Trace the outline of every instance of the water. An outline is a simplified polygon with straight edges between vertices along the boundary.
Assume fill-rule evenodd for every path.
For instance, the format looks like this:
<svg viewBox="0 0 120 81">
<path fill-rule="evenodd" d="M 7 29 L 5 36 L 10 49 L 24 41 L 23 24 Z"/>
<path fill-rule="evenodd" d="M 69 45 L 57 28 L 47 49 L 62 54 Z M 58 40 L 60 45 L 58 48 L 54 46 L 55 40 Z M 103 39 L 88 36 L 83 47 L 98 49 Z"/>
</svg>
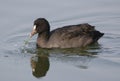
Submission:
<svg viewBox="0 0 120 81">
<path fill-rule="evenodd" d="M 0 53 L 1 51 L 0 58 L 0 80 L 3 81 L 119 81 L 120 79 L 120 50 L 119 52 L 120 46 L 120 10 L 120 1 L 118 0 L 68 0 L 58 0 L 60 1 L 54 0 L 49 0 L 51 1 L 46 0 L 42 1 L 43 0 L 11 0 L 13 1 L 2 0 L 0 4 L 0 22 L 1 22 L 0 26 L 1 30 L 0 31 Z M 83 49 L 75 48 L 77 49 L 36 49 L 36 36 L 34 36 L 28 43 L 28 38 L 31 31 L 32 30 L 33 22 L 37 17 L 43 17 L 47 19 L 52 27 L 51 30 L 65 25 L 69 25 L 81 23 L 89 23 L 96 26 L 96 29 L 101 31 L 105 33 L 105 35 L 99 40 L 99 44 Z M 37 69 L 33 68 L 37 67 Z"/>
</svg>

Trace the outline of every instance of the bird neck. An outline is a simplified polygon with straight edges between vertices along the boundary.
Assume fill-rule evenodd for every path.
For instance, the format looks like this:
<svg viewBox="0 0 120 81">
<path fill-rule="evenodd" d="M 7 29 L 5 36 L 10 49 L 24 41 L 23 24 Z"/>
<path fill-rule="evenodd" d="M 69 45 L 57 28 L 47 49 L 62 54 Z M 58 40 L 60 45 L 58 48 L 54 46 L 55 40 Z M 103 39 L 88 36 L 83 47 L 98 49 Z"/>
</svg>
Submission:
<svg viewBox="0 0 120 81">
<path fill-rule="evenodd" d="M 45 32 L 39 33 L 38 36 L 37 40 L 37 44 L 42 47 L 42 46 L 46 46 L 47 43 L 49 39 L 49 33 L 51 32 L 46 31 Z"/>
</svg>

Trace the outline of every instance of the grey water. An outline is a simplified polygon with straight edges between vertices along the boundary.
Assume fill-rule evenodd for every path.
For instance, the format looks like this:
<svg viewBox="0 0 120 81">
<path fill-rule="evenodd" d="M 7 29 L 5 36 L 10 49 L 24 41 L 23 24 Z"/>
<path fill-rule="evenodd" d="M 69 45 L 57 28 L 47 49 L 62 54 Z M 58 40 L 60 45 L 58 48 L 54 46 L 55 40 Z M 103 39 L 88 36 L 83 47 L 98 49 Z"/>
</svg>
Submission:
<svg viewBox="0 0 120 81">
<path fill-rule="evenodd" d="M 120 81 L 120 25 L 120 0 L 8 0 L 1 0 L 0 3 L 0 81 Z M 35 36 L 26 43 L 26 40 L 28 40 L 29 35 L 32 29 L 34 19 L 41 17 L 45 18 L 49 21 L 51 26 L 51 30 L 67 25 L 70 25 L 84 23 L 88 23 L 97 27 L 95 28 L 100 31 L 105 33 L 105 34 L 98 42 L 100 43 L 85 48 L 83 49 L 78 48 L 72 49 L 36 49 L 36 36 Z"/>
</svg>

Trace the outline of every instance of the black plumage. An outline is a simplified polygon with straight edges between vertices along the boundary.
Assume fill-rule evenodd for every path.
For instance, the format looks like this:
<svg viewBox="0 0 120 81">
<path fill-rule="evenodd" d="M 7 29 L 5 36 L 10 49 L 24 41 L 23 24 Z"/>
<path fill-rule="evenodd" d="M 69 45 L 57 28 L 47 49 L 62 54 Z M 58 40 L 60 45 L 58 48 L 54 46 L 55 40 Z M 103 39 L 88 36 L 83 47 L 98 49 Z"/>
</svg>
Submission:
<svg viewBox="0 0 120 81">
<path fill-rule="evenodd" d="M 94 26 L 92 26 L 87 23 L 75 25 L 70 25 L 55 29 L 56 30 L 50 31 L 50 27 L 49 22 L 45 19 L 43 18 L 39 18 L 35 20 L 34 23 L 34 28 L 32 32 L 31 33 L 31 38 L 34 34 L 38 33 L 37 44 L 38 47 L 45 48 L 69 48 L 80 47 L 84 47 L 90 44 L 97 42 L 99 38 L 103 36 L 105 34 L 103 33 L 102 33 L 96 30 Z"/>
</svg>

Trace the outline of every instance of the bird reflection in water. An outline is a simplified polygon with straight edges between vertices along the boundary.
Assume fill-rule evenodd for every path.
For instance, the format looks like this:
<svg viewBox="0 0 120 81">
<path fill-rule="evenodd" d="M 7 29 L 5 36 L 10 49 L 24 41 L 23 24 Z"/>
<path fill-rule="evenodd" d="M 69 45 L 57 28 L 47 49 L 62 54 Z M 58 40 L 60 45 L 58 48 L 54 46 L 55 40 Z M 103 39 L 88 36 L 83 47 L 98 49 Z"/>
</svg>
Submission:
<svg viewBox="0 0 120 81">
<path fill-rule="evenodd" d="M 72 49 L 74 48 L 68 49 L 41 49 L 43 48 L 37 49 L 37 52 L 35 56 L 31 57 L 31 64 L 33 77 L 34 75 L 36 78 L 40 78 L 46 76 L 47 73 L 49 69 L 50 64 L 49 59 L 49 54 L 51 59 L 52 56 L 53 60 L 54 60 L 55 57 L 55 61 L 60 61 L 74 66 L 82 69 L 88 69 L 88 65 L 92 59 L 96 58 L 97 53 L 99 52 L 101 48 L 99 44 L 96 44 L 94 45 L 84 49 L 76 48 Z"/>
<path fill-rule="evenodd" d="M 33 76 L 35 76 L 37 78 L 44 77 L 49 69 L 50 64 L 49 63 L 49 59 L 47 54 L 41 54 L 43 53 L 39 54 L 38 54 L 32 57 L 31 58 L 31 62 L 32 72 Z"/>
</svg>

